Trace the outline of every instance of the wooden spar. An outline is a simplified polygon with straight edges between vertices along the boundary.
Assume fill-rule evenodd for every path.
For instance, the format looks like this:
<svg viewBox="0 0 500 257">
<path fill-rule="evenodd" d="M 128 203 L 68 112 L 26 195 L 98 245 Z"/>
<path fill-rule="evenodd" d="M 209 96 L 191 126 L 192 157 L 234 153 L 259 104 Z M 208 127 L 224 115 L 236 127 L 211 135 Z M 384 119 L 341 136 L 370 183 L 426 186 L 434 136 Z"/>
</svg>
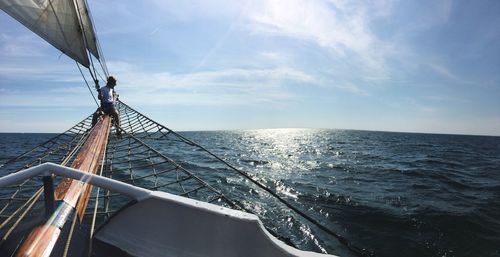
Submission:
<svg viewBox="0 0 500 257">
<path fill-rule="evenodd" d="M 56 199 L 62 200 L 62 202 L 46 223 L 36 228 L 30 233 L 16 253 L 16 257 L 39 256 L 50 256 L 53 248 L 59 236 L 64 225 L 76 208 L 80 217 L 80 221 L 82 220 L 92 187 L 85 183 L 71 179 L 64 178 L 55 190 Z M 95 174 L 98 168 L 107 145 L 107 142 L 110 128 L 111 120 L 110 116 L 104 116 L 94 127 L 85 143 L 80 150 L 71 167 L 84 171 Z"/>
<path fill-rule="evenodd" d="M 106 147 L 108 139 L 110 123 L 110 117 L 106 115 L 103 121 L 96 124 L 94 128 L 101 132 L 97 133 L 91 133 L 86 142 L 73 162 L 71 167 L 91 173 L 95 174 L 98 168 Z M 91 185 L 77 181 L 65 177 L 62 182 L 57 186 L 55 194 L 57 200 L 62 200 L 67 203 L 76 208 L 81 221 L 82 223 L 84 212 L 88 202 L 92 187 Z M 78 200 L 78 206 L 76 204 Z"/>
</svg>

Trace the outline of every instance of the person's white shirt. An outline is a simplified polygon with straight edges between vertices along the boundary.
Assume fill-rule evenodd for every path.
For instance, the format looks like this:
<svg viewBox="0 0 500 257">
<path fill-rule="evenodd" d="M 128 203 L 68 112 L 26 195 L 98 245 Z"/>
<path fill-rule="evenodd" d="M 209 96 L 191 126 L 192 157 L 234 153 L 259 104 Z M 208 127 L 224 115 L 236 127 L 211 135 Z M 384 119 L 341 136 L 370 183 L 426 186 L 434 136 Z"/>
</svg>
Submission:
<svg viewBox="0 0 500 257">
<path fill-rule="evenodd" d="M 109 87 L 105 86 L 104 86 L 100 89 L 102 101 L 105 103 L 112 103 L 114 102 L 113 95 L 113 89 Z"/>
</svg>

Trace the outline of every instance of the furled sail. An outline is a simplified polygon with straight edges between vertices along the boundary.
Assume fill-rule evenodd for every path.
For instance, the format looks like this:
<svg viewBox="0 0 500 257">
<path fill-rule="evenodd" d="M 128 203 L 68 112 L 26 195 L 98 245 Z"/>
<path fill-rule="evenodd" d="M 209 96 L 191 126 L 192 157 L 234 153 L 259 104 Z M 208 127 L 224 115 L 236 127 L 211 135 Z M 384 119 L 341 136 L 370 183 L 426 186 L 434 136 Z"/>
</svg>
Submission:
<svg viewBox="0 0 500 257">
<path fill-rule="evenodd" d="M 72 0 L 0 0 L 0 8 L 38 35 L 68 56 L 86 67 L 89 67 L 89 61 L 83 36 L 79 18 L 81 17 L 81 22 L 85 36 L 88 42 L 88 49 L 98 58 L 95 37 L 86 9 L 85 0 L 78 0 L 75 2 Z M 83 12 L 77 13 L 77 5 L 79 10 Z"/>
</svg>

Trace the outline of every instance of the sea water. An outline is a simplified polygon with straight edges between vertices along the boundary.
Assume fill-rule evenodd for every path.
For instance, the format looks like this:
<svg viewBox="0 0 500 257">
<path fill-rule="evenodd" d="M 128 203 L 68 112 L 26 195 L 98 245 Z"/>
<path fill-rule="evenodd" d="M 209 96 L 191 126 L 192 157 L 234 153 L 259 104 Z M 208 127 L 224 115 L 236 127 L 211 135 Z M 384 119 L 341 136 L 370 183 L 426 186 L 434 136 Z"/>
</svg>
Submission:
<svg viewBox="0 0 500 257">
<path fill-rule="evenodd" d="M 376 256 L 500 256 L 500 137 L 428 134 L 402 133 L 341 130 L 293 129 L 269 129 L 267 130 L 182 132 L 184 136 L 202 145 L 239 169 L 247 172 L 305 213 L 345 238 L 354 246 L 366 249 Z M 214 162 L 195 158 L 188 152 L 179 152 L 158 143 L 154 147 L 183 164 L 210 182 L 214 187 L 219 188 L 230 198 L 247 199 L 237 201 L 263 218 L 266 225 L 302 249 L 327 252 L 344 256 L 355 256 L 333 237 L 317 228 L 275 201 L 272 197 L 251 187 L 251 182 Z M 51 138 L 55 134 L 0 134 L 0 163 L 14 157 Z"/>
</svg>

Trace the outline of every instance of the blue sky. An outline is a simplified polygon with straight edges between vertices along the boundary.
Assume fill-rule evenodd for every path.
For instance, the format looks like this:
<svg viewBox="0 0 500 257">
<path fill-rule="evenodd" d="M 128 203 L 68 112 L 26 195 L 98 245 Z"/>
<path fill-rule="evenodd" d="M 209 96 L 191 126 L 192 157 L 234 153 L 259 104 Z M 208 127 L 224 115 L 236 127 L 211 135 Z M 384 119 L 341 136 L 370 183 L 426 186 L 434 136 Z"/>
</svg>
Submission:
<svg viewBox="0 0 500 257">
<path fill-rule="evenodd" d="M 117 90 L 123 101 L 150 117 L 175 130 L 203 130 L 302 127 L 500 135 L 500 1 L 334 1 L 330 0 L 174 1 L 100 1 L 88 0 L 110 73 L 118 78 Z M 4 13 L 0 11 L 0 132 L 62 132 L 91 113 L 96 108 L 74 62 Z"/>
</svg>

